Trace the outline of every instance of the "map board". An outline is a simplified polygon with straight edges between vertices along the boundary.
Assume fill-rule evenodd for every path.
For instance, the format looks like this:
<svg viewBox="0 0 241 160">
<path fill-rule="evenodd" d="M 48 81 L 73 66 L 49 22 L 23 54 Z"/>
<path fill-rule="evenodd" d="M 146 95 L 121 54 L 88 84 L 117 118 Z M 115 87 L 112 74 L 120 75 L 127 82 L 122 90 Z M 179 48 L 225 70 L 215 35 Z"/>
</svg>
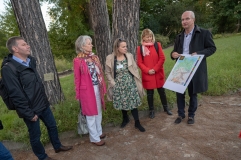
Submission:
<svg viewBox="0 0 241 160">
<path fill-rule="evenodd" d="M 164 88 L 180 93 L 184 93 L 193 76 L 201 62 L 204 56 L 205 55 L 182 55 L 184 56 L 180 56 L 174 66 L 165 83 L 163 87 Z"/>
</svg>

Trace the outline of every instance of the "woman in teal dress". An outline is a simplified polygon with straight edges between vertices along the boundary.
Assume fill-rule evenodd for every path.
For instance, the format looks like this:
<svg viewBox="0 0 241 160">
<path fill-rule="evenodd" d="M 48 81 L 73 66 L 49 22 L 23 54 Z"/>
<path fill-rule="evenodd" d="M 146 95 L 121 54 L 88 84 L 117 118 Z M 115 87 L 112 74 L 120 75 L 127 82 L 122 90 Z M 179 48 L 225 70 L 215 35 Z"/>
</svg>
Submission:
<svg viewBox="0 0 241 160">
<path fill-rule="evenodd" d="M 135 121 L 135 128 L 139 129 L 142 133 L 146 130 L 141 126 L 139 119 L 138 111 L 137 107 L 141 105 L 141 99 L 145 94 L 142 84 L 137 65 L 131 53 L 127 53 L 127 46 L 126 41 L 121 39 L 117 39 L 114 43 L 113 49 L 113 53 L 107 56 L 106 61 L 105 73 L 108 81 L 107 98 L 109 101 L 113 101 L 113 107 L 118 110 L 122 110 L 123 121 L 120 128 L 123 128 L 129 123 L 128 110 L 131 110 L 131 112 Z"/>
</svg>

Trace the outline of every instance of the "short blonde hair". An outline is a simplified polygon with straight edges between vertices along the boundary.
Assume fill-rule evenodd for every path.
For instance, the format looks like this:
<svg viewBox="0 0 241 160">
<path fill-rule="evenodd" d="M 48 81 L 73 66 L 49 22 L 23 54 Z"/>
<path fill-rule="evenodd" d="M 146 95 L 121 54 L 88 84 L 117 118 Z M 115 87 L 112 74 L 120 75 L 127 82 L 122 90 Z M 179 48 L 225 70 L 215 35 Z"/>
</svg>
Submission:
<svg viewBox="0 0 241 160">
<path fill-rule="evenodd" d="M 153 40 L 152 40 L 154 44 L 155 40 L 155 36 L 153 32 L 149 29 L 147 29 L 149 28 L 145 29 L 142 31 L 141 38 L 141 44 L 143 42 L 143 38 L 148 35 L 151 35 L 153 38 Z"/>
<path fill-rule="evenodd" d="M 114 41 L 113 48 L 113 52 L 115 56 L 119 53 L 118 49 L 120 45 L 120 43 L 125 42 L 126 42 L 126 40 L 119 38 L 118 38 Z"/>
<path fill-rule="evenodd" d="M 92 43 L 92 38 L 90 36 L 86 35 L 81 35 L 83 36 L 79 36 L 75 42 L 75 49 L 77 54 L 81 52 L 84 53 L 83 45 L 84 47 L 86 44 L 87 39 L 89 39 Z"/>
</svg>

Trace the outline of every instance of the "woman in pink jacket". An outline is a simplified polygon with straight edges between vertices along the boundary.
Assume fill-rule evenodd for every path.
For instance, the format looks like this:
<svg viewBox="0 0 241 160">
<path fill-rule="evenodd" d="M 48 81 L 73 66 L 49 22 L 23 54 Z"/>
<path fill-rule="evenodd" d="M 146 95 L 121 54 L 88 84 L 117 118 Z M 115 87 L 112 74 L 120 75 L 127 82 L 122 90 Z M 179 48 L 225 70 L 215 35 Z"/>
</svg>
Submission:
<svg viewBox="0 0 241 160">
<path fill-rule="evenodd" d="M 106 135 L 102 133 L 102 128 L 101 124 L 102 120 L 102 108 L 105 109 L 104 96 L 106 92 L 106 88 L 102 68 L 98 57 L 92 53 L 92 41 L 91 37 L 84 35 L 77 38 L 75 45 L 77 56 L 73 61 L 74 65 L 74 78 L 76 95 L 76 99 L 79 100 L 81 104 L 82 114 L 86 116 L 87 124 L 89 132 L 90 140 L 92 143 L 98 146 L 102 146 L 106 143 L 102 140 Z"/>
</svg>

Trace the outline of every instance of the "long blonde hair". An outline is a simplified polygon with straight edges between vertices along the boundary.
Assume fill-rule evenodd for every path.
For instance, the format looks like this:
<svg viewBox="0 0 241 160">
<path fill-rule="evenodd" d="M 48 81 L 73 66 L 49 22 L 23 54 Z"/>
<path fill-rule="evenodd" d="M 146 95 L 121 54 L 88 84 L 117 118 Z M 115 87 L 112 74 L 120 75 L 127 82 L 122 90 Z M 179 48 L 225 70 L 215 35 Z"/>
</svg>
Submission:
<svg viewBox="0 0 241 160">
<path fill-rule="evenodd" d="M 116 57 L 119 52 L 118 49 L 120 45 L 120 43 L 125 42 L 126 42 L 126 40 L 119 38 L 118 38 L 114 41 L 113 48 L 113 52 Z"/>
</svg>

